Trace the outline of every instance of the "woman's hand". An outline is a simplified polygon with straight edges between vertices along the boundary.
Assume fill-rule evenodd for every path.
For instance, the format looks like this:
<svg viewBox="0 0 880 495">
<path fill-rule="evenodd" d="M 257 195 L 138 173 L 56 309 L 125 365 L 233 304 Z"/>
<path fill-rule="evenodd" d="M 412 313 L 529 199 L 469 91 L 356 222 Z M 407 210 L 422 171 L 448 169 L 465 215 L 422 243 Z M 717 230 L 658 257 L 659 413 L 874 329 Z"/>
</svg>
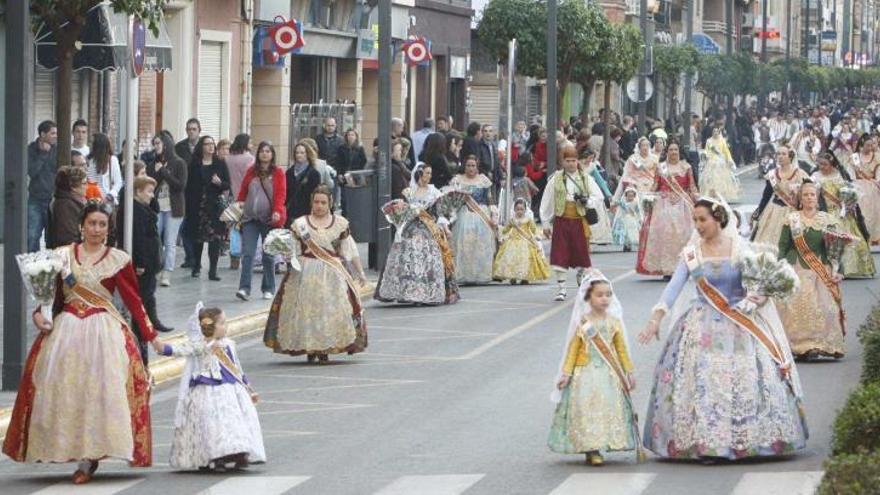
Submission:
<svg viewBox="0 0 880 495">
<path fill-rule="evenodd" d="M 157 172 L 162 169 L 165 165 L 166 164 L 162 162 L 157 160 L 154 165 L 155 167 L 155 171 Z"/>
<path fill-rule="evenodd" d="M 259 401 L 259 394 L 255 392 L 251 392 L 250 397 L 252 401 L 253 404 L 257 404 Z"/>
<path fill-rule="evenodd" d="M 545 239 L 552 239 L 552 228 L 550 227 L 546 227 L 544 228 L 543 229 L 543 234 Z"/>
<path fill-rule="evenodd" d="M 145 272 L 145 269 L 143 268 L 136 268 L 136 274 L 140 276 L 141 274 L 142 276 Z"/>
<path fill-rule="evenodd" d="M 271 216 L 271 223 L 276 224 L 281 221 L 281 217 L 280 213 L 276 212 L 273 212 Z"/>
<path fill-rule="evenodd" d="M 211 181 L 215 186 L 217 186 L 221 185 L 222 181 L 221 180 L 218 176 L 217 174 L 213 174 Z"/>
<path fill-rule="evenodd" d="M 648 322 L 648 324 L 645 329 L 639 334 L 638 339 L 641 344 L 647 344 L 653 339 L 659 340 L 659 321 L 653 319 Z"/>
<path fill-rule="evenodd" d="M 627 375 L 627 379 L 630 391 L 635 389 L 636 387 L 636 381 L 633 373 L 628 371 Z"/>
<path fill-rule="evenodd" d="M 768 297 L 764 295 L 752 294 L 748 295 L 747 299 L 751 302 L 760 307 L 761 306 L 767 302 L 768 298 Z"/>
<path fill-rule="evenodd" d="M 558 381 L 556 385 L 557 389 L 561 390 L 565 388 L 568 384 L 570 380 L 570 376 L 568 375 L 562 375 L 562 376 Z"/>
<path fill-rule="evenodd" d="M 840 272 L 836 272 L 831 275 L 832 280 L 836 283 L 838 284 L 842 282 L 843 281 L 845 277 L 844 275 L 839 273 Z"/>
<path fill-rule="evenodd" d="M 40 311 L 36 311 L 32 316 L 33 322 L 36 327 L 41 333 L 46 334 L 50 333 L 52 330 L 52 323 L 45 318 Z"/>
</svg>

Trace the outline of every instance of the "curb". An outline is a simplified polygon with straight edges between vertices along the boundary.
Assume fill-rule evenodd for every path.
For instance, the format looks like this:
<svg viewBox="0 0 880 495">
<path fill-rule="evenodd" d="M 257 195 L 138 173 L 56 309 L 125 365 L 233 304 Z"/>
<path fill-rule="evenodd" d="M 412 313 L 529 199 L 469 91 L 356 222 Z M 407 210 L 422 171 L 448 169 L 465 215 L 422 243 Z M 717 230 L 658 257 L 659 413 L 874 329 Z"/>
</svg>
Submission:
<svg viewBox="0 0 880 495">
<path fill-rule="evenodd" d="M 228 323 L 228 338 L 235 339 L 257 332 L 263 328 L 268 317 L 269 309 L 266 309 L 231 318 Z M 150 362 L 149 371 L 153 378 L 155 387 L 180 377 L 185 364 L 185 358 L 179 357 L 162 357 Z M 13 407 L 0 409 L 0 440 L 4 439 L 10 422 Z M 362 299 L 371 299 L 376 286 L 375 282 L 369 282 L 358 291 Z M 183 341 L 186 337 L 184 333 L 167 338 L 166 342 L 173 345 Z"/>
</svg>

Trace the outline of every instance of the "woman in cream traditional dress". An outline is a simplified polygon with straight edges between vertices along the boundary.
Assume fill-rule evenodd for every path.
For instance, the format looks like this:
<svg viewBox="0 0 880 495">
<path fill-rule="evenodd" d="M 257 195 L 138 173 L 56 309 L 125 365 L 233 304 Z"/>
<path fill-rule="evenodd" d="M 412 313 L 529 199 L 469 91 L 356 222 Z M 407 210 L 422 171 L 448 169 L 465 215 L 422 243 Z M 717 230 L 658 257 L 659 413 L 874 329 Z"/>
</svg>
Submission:
<svg viewBox="0 0 880 495">
<path fill-rule="evenodd" d="M 842 304 L 840 282 L 844 277 L 838 273 L 839 259 L 826 247 L 826 233 L 838 230 L 838 219 L 818 209 L 818 188 L 813 182 L 807 182 L 802 185 L 799 191 L 801 210 L 790 213 L 785 223 L 779 242 L 779 258 L 788 260 L 793 266 L 800 279 L 800 288 L 789 300 L 778 303 L 779 313 L 793 353 L 797 357 L 811 358 L 822 356 L 841 358 L 844 354 L 845 319 Z"/>
<path fill-rule="evenodd" d="M 360 298 L 358 282 L 362 285 L 366 280 L 356 246 L 346 219 L 331 212 L 332 195 L 326 186 L 320 186 L 311 194 L 311 213 L 296 219 L 291 227 L 295 240 L 295 249 L 302 270 L 289 270 L 271 307 L 264 334 L 264 344 L 276 352 L 295 356 L 306 354 L 309 361 L 327 362 L 329 354 L 362 352 L 367 346 L 366 322 Z M 357 283 L 348 271 L 347 264 L 353 266 Z"/>
<path fill-rule="evenodd" d="M 600 165 L 596 158 L 595 153 L 589 148 L 585 148 L 579 154 L 579 163 L 580 167 L 587 176 L 589 181 L 591 190 L 598 190 L 602 192 L 602 200 L 595 202 L 594 207 L 597 213 L 598 218 L 598 222 L 590 226 L 591 231 L 590 244 L 607 245 L 612 243 L 612 233 L 611 216 L 606 208 L 604 199 L 610 201 L 612 196 L 607 183 L 600 172 Z"/>
<path fill-rule="evenodd" d="M 17 462 L 80 463 L 72 479 L 76 485 L 90 482 L 100 460 L 112 458 L 128 461 L 132 467 L 149 467 L 152 462 L 149 379 L 138 349 L 138 342 L 127 322 L 113 305 L 114 293 L 118 293 L 146 341 L 156 340 L 156 333 L 144 310 L 138 291 L 137 277 L 129 255 L 120 250 L 104 245 L 108 234 L 111 209 L 106 205 L 91 203 L 85 207 L 81 223 L 83 243 L 56 248 L 66 265 L 58 279 L 52 321 L 47 321 L 37 308 L 33 315 L 34 324 L 41 331 L 30 350 L 2 451 Z"/>
<path fill-rule="evenodd" d="M 739 181 L 734 171 L 737 169 L 722 131 L 724 126 L 719 125 L 714 128 L 712 136 L 707 141 L 705 147 L 706 159 L 700 174 L 700 192 L 705 195 L 713 194 L 722 197 L 731 202 L 739 201 L 741 190 Z"/>
<path fill-rule="evenodd" d="M 757 209 L 752 216 L 752 220 L 757 222 L 757 226 L 753 231 L 752 238 L 754 242 L 766 244 L 773 246 L 777 245 L 785 221 L 789 214 L 796 210 L 796 198 L 800 185 L 810 176 L 793 162 L 795 154 L 788 146 L 780 146 L 776 152 L 778 167 L 767 173 L 765 186 L 762 198 Z"/>
<path fill-rule="evenodd" d="M 678 263 L 678 255 L 688 240 L 693 229 L 693 203 L 698 195 L 696 186 L 690 164 L 679 159 L 679 145 L 672 141 L 667 148 L 667 161 L 660 165 L 653 189 L 654 200 L 651 209 L 647 214 L 641 229 L 636 270 L 639 274 L 670 276 L 675 270 Z"/>
<path fill-rule="evenodd" d="M 868 242 L 870 237 L 864 223 L 864 219 L 857 204 L 847 204 L 841 197 L 841 191 L 853 191 L 854 187 L 831 153 L 823 153 L 817 158 L 818 170 L 812 175 L 812 179 L 820 188 L 820 208 L 835 218 L 839 220 L 841 229 L 852 236 L 853 240 L 846 246 L 840 261 L 840 272 L 847 278 L 872 278 L 876 271 L 874 260 Z"/>
<path fill-rule="evenodd" d="M 439 305 L 456 303 L 459 298 L 459 290 L 455 277 L 454 258 L 448 240 L 449 222 L 439 202 L 443 194 L 432 184 L 433 170 L 429 164 L 419 163 L 413 171 L 410 184 L 402 193 L 405 199 L 390 202 L 381 208 L 396 230 L 395 239 L 390 249 L 385 267 L 380 276 L 375 292 L 375 299 L 384 302 Z"/>
<path fill-rule="evenodd" d="M 644 446 L 662 458 L 697 459 L 710 464 L 716 460 L 788 455 L 805 449 L 808 432 L 802 407 L 802 390 L 797 371 L 773 302 L 760 295 L 747 293 L 737 261 L 750 247 L 736 232 L 732 209 L 717 200 L 700 198 L 693 209 L 697 235 L 682 251 L 678 267 L 660 299 L 645 330 L 638 336 L 642 345 L 660 339 L 660 324 L 665 317 L 670 322 L 668 336 L 656 368 L 644 426 Z M 685 299 L 682 293 L 686 287 L 694 294 Z"/>
<path fill-rule="evenodd" d="M 880 244 L 880 158 L 876 152 L 876 139 L 867 134 L 860 139 L 860 148 L 852 157 L 852 163 L 856 188 L 860 194 L 859 204 L 870 236 L 871 246 Z"/>
<path fill-rule="evenodd" d="M 451 189 L 468 193 L 471 199 L 459 208 L 452 219 L 452 246 L 455 257 L 455 277 L 460 284 L 484 284 L 493 281 L 493 264 L 496 251 L 497 208 L 494 204 L 493 193 L 493 185 L 490 179 L 479 172 L 476 158 L 472 155 L 465 158 L 464 173 L 456 175 L 449 184 Z"/>
<path fill-rule="evenodd" d="M 628 158 L 624 168 L 623 174 L 619 182 L 611 203 L 617 205 L 628 186 L 633 186 L 639 195 L 651 192 L 653 188 L 658 166 L 657 158 L 651 153 L 650 147 L 650 143 L 647 138 L 643 137 L 639 139 L 637 146 L 638 152 L 633 154 Z"/>
</svg>

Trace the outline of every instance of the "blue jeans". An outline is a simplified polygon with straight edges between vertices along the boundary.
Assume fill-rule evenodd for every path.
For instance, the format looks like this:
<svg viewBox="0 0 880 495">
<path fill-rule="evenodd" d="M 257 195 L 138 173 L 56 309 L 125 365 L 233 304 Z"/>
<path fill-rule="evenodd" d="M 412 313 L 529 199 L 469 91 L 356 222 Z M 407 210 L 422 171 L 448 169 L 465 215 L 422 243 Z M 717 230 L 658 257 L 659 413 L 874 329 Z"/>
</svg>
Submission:
<svg viewBox="0 0 880 495">
<path fill-rule="evenodd" d="M 183 221 L 183 217 L 172 217 L 171 211 L 159 212 L 158 219 L 158 229 L 161 240 L 162 238 L 163 252 L 163 269 L 168 272 L 173 272 L 175 267 L 176 251 L 177 241 L 180 228 Z"/>
<path fill-rule="evenodd" d="M 35 252 L 40 250 L 40 241 L 44 231 L 48 231 L 48 220 L 50 204 L 50 200 L 28 199 L 27 206 L 27 242 L 28 252 Z"/>
<path fill-rule="evenodd" d="M 252 273 L 254 261 L 259 239 L 265 240 L 266 236 L 271 229 L 269 225 L 259 221 L 253 220 L 242 224 L 241 228 L 242 242 L 242 250 L 241 271 L 239 289 L 250 293 Z M 262 292 L 269 292 L 274 293 L 275 289 L 275 278 L 273 257 L 262 251 L 262 258 L 263 270 L 261 288 Z"/>
</svg>

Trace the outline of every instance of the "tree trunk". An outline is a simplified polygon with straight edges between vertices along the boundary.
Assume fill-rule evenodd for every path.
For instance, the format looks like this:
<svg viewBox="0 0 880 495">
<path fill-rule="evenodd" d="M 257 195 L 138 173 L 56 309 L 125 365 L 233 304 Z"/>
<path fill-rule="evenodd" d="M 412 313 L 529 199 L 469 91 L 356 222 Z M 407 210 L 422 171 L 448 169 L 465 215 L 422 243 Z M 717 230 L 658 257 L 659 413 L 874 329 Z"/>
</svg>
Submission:
<svg viewBox="0 0 880 495">
<path fill-rule="evenodd" d="M 57 42 L 56 48 L 59 64 L 56 76 L 56 97 L 55 120 L 57 127 L 57 152 L 56 166 L 70 165 L 71 133 L 71 111 L 72 89 L 73 61 L 75 53 L 75 43 L 81 34 L 85 18 L 79 17 L 73 19 L 64 27 L 54 32 Z"/>
<path fill-rule="evenodd" d="M 605 110 L 603 114 L 603 125 L 604 129 L 600 163 L 604 165 L 607 170 L 616 170 L 616 167 L 610 167 L 610 119 L 611 113 L 610 109 L 611 101 L 611 81 L 607 80 L 604 83 L 604 100 L 603 104 Z"/>
<path fill-rule="evenodd" d="M 583 124 L 588 126 L 591 108 L 590 107 L 592 94 L 595 84 L 595 80 L 578 81 L 583 90 L 583 108 L 580 117 Z"/>
</svg>

